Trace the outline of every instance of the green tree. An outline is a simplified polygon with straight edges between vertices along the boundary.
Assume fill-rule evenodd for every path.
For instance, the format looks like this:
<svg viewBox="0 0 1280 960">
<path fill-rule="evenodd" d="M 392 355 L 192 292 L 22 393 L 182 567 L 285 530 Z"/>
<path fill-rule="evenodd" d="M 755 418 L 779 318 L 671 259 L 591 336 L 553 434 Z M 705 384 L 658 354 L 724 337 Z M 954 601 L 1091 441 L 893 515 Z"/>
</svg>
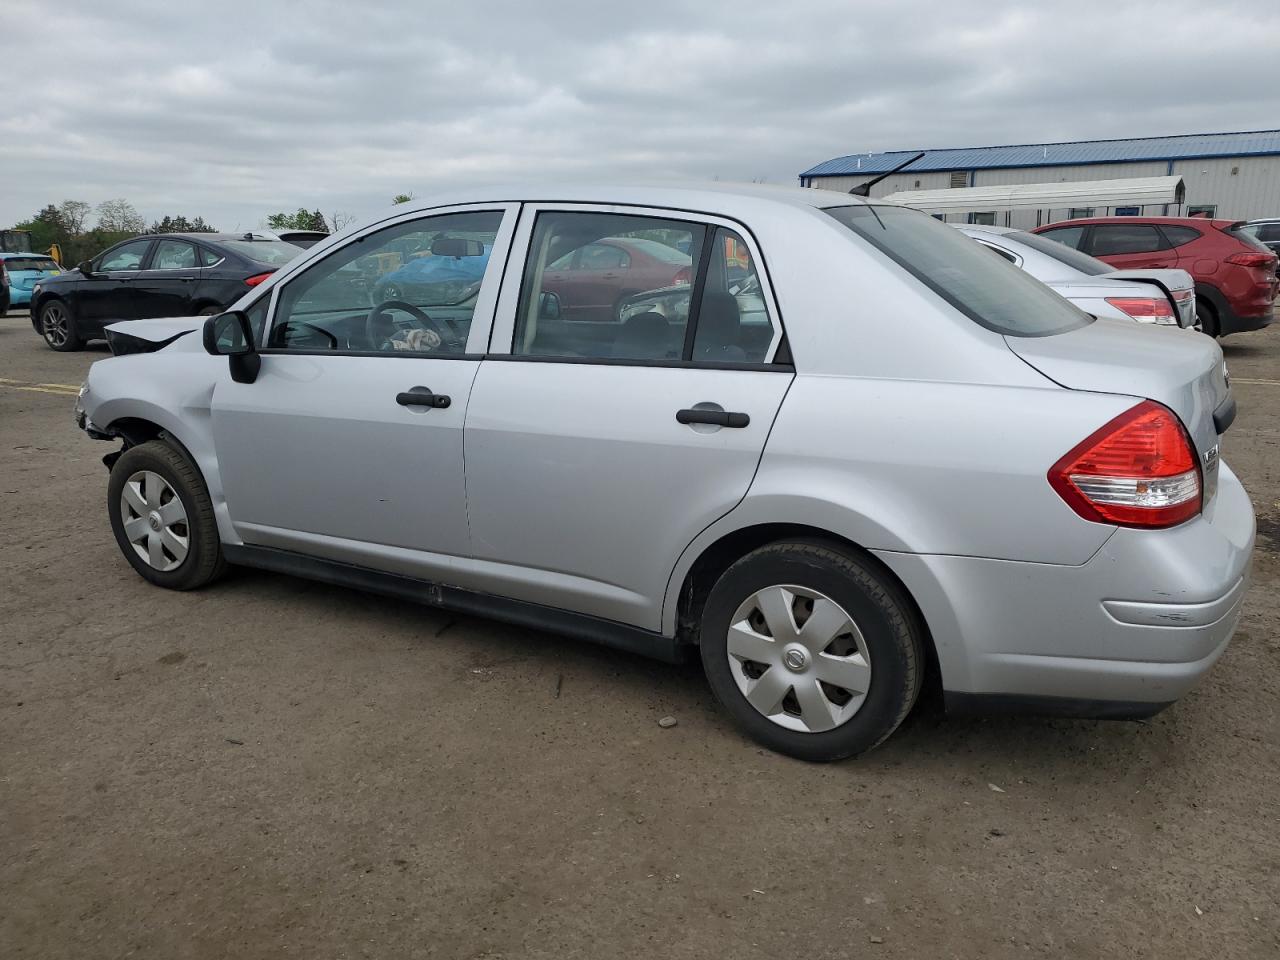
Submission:
<svg viewBox="0 0 1280 960">
<path fill-rule="evenodd" d="M 97 208 L 97 225 L 95 229 L 104 234 L 136 235 L 143 232 L 146 228 L 145 222 L 131 203 L 124 199 L 118 198 L 100 203 Z"/>
<path fill-rule="evenodd" d="M 167 215 L 160 220 L 153 222 L 146 232 L 151 233 L 213 233 L 218 232 L 217 228 L 205 222 L 201 216 L 190 220 L 183 215 L 173 216 Z"/>
<path fill-rule="evenodd" d="M 318 210 L 310 212 L 300 207 L 294 214 L 279 212 L 268 215 L 266 222 L 267 226 L 273 230 L 311 230 L 329 233 L 329 227 L 322 213 Z"/>
<path fill-rule="evenodd" d="M 410 202 L 415 198 L 412 194 L 405 193 L 401 193 L 394 196 L 392 203 L 393 205 L 397 205 Z"/>
</svg>

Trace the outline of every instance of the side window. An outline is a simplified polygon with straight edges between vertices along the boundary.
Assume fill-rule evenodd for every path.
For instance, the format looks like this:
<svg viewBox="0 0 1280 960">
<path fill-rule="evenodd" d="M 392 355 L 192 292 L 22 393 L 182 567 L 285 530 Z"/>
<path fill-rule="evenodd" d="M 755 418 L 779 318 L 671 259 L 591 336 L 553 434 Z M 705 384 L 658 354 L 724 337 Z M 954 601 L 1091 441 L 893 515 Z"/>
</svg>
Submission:
<svg viewBox="0 0 1280 960">
<path fill-rule="evenodd" d="M 1275 242 L 1280 241 L 1280 223 L 1261 224 L 1255 235 L 1259 240 L 1265 242 Z"/>
<path fill-rule="evenodd" d="M 402 352 L 437 355 L 463 354 L 488 260 L 503 217 L 502 211 L 438 215 L 404 222 L 345 244 L 281 286 L 266 347 L 285 350 L 355 352 Z"/>
<path fill-rule="evenodd" d="M 630 263 L 630 256 L 620 247 L 607 244 L 590 244 L 582 250 L 579 265 L 580 269 L 595 270 L 626 269 Z"/>
<path fill-rule="evenodd" d="M 200 261 L 201 265 L 206 267 L 211 266 L 223 259 L 223 254 L 202 246 L 199 250 Z"/>
<path fill-rule="evenodd" d="M 1017 265 L 1018 259 L 1015 255 L 1002 249 L 983 242 L 979 241 L 980 245 L 995 254 L 1011 263 Z"/>
<path fill-rule="evenodd" d="M 1174 247 L 1181 246 L 1200 237 L 1201 233 L 1193 228 L 1182 226 L 1165 225 L 1161 228 L 1169 242 Z"/>
<path fill-rule="evenodd" d="M 1090 254 L 1096 256 L 1119 255 L 1152 252 L 1169 247 L 1155 226 L 1143 224 L 1125 224 L 1121 225 L 1096 225 L 1092 234 Z"/>
<path fill-rule="evenodd" d="M 580 212 L 542 212 L 535 223 L 521 287 L 513 346 L 513 354 L 581 358 L 654 360 L 682 358 L 689 317 L 691 286 L 707 229 L 701 224 L 650 217 Z M 588 269 L 579 260 L 579 269 L 563 272 L 569 256 L 579 251 L 594 258 L 596 250 L 614 250 L 613 267 L 619 267 L 625 254 L 628 269 Z"/>
<path fill-rule="evenodd" d="M 1084 226 L 1072 226 L 1055 229 L 1047 230 L 1040 234 L 1047 238 L 1063 244 L 1074 249 L 1079 249 L 1084 230 Z"/>
<path fill-rule="evenodd" d="M 725 228 L 718 228 L 713 241 L 698 313 L 692 359 L 696 362 L 715 363 L 764 363 L 776 329 L 767 311 L 759 276 L 748 247 L 738 233 Z"/>
<path fill-rule="evenodd" d="M 181 269 L 194 268 L 196 264 L 196 254 L 195 247 L 185 241 L 165 240 L 159 240 L 153 253 L 150 269 Z"/>
<path fill-rule="evenodd" d="M 103 257 L 96 269 L 103 272 L 118 271 L 138 271 L 151 241 L 147 239 L 127 243 L 111 251 Z"/>
</svg>

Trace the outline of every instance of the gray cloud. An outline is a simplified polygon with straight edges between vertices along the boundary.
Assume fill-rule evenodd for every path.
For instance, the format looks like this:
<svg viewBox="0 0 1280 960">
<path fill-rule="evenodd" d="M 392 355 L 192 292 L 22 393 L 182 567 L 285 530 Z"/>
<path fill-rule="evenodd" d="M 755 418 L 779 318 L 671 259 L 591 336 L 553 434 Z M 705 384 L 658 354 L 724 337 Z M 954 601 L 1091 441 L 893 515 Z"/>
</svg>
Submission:
<svg viewBox="0 0 1280 960">
<path fill-rule="evenodd" d="M 537 178 L 762 178 L 786 184 L 815 162 L 853 151 L 1244 129 L 1276 124 L 1280 91 L 1257 67 L 1280 49 L 1280 23 L 1252 2 L 1133 2 L 836 3 L 817 0 L 798 6 L 716 2 L 433 4 L 414 2 L 280 2 L 192 4 L 145 0 L 62 3 L 54 16 L 45 0 L 5 0 L 5 76 L 21 79 L 0 102 L 0 224 L 25 218 L 49 201 L 128 197 L 149 220 L 168 213 L 200 215 L 224 228 L 257 226 L 269 211 L 305 206 L 369 216 L 402 190 L 424 195 L 439 186 Z"/>
</svg>

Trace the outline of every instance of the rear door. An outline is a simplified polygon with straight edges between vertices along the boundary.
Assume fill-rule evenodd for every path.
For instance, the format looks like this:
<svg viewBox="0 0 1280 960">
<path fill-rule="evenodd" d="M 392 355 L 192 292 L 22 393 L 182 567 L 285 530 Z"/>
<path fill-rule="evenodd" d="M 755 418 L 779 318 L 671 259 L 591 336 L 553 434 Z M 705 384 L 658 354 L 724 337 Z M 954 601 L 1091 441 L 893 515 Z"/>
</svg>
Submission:
<svg viewBox="0 0 1280 960">
<path fill-rule="evenodd" d="M 453 566 L 469 552 L 463 466 L 463 425 L 471 389 L 487 339 L 516 207 L 506 204 L 446 208 L 397 217 L 355 235 L 273 288 L 259 375 L 253 384 L 235 383 L 227 372 L 217 383 L 212 400 L 213 432 L 226 500 L 235 529 L 245 542 L 435 580 L 455 581 Z M 482 282 L 456 302 L 435 302 L 445 287 L 390 308 L 372 302 L 369 292 L 397 260 L 384 254 L 407 238 L 427 248 L 441 236 L 465 236 L 493 246 Z M 366 276 L 366 285 L 344 282 L 351 271 Z"/>
<path fill-rule="evenodd" d="M 705 527 L 734 508 L 749 488 L 775 415 L 794 376 L 790 363 L 773 362 L 782 336 L 773 294 L 763 270 L 749 292 L 736 297 L 727 284 L 726 250 L 746 250 L 753 275 L 761 257 L 745 228 L 732 222 L 680 212 L 583 205 L 525 205 L 502 291 L 490 351 L 477 376 L 466 421 L 466 472 L 473 555 L 485 577 L 481 589 L 657 630 L 667 579 L 681 551 Z M 607 338 L 545 310 L 549 264 L 572 248 L 620 234 L 688 247 L 697 253 L 695 281 L 687 291 L 657 295 L 613 323 Z M 748 328 L 768 324 L 771 335 L 760 337 Z M 563 316 L 579 304 L 560 302 Z"/>
<path fill-rule="evenodd" d="M 1120 269 L 1144 267 L 1177 267 L 1178 255 L 1162 232 L 1155 225 L 1133 222 L 1094 224 L 1089 230 L 1085 252 Z"/>
<path fill-rule="evenodd" d="M 194 313 L 194 301 L 201 277 L 201 267 L 196 245 L 185 240 L 162 238 L 156 240 L 145 268 L 138 273 L 132 285 L 139 319 L 184 316 Z"/>
</svg>

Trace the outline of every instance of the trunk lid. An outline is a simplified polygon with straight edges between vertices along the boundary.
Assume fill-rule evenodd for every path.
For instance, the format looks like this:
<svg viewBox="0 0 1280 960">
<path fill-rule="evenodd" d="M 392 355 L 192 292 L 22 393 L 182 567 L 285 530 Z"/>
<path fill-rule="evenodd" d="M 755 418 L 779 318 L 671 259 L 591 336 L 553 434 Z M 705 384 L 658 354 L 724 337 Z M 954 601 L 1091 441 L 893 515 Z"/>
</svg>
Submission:
<svg viewBox="0 0 1280 960">
<path fill-rule="evenodd" d="M 1047 337 L 1004 337 L 1011 350 L 1033 368 L 1068 389 L 1130 396 L 1159 402 L 1176 413 L 1190 434 L 1205 474 L 1205 497 L 1206 503 L 1216 488 L 1218 435 L 1228 427 L 1235 411 L 1221 350 L 1211 337 L 1189 331 L 1102 318 L 1078 329 Z"/>
<path fill-rule="evenodd" d="M 1179 326 L 1190 327 L 1194 325 L 1196 320 L 1194 282 L 1192 277 L 1187 271 L 1180 269 L 1138 268 L 1113 271 L 1100 276 L 1109 279 L 1138 281 L 1159 286 L 1170 300 L 1174 307 L 1175 313 L 1179 320 Z"/>
</svg>

